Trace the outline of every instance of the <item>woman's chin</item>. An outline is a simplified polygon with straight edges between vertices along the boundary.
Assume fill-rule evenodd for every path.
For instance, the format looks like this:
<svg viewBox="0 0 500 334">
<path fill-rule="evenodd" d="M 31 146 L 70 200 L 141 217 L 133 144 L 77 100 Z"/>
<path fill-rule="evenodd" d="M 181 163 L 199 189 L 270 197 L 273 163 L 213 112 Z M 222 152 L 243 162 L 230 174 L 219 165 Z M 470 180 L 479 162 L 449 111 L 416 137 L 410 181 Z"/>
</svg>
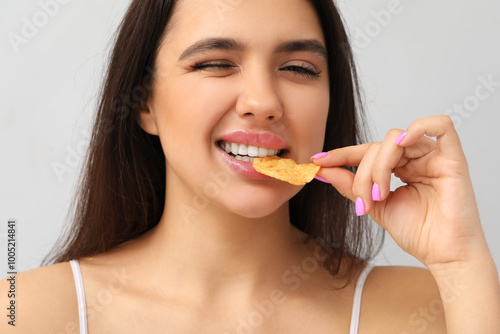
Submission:
<svg viewBox="0 0 500 334">
<path fill-rule="evenodd" d="M 257 219 L 267 217 L 280 210 L 284 210 L 283 206 L 288 203 L 285 201 L 275 201 L 264 203 L 261 201 L 246 201 L 238 203 L 225 203 L 226 210 L 232 213 L 245 218 L 252 219 Z M 287 207 L 286 205 L 286 210 L 288 210 Z"/>
</svg>

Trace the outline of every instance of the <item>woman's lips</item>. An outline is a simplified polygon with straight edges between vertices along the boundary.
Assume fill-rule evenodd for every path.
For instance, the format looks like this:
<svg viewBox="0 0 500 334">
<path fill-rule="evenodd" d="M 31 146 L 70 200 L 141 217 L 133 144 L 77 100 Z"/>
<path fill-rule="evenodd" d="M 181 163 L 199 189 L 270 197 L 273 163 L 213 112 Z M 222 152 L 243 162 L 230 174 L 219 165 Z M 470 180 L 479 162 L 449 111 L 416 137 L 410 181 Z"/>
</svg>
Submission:
<svg viewBox="0 0 500 334">
<path fill-rule="evenodd" d="M 267 131 L 257 131 L 242 129 L 244 130 L 235 130 L 221 135 L 215 142 L 218 151 L 226 163 L 232 170 L 238 174 L 248 178 L 260 180 L 273 179 L 257 172 L 253 167 L 252 162 L 243 161 L 235 158 L 237 156 L 248 158 L 248 160 L 253 160 L 252 158 L 259 156 L 261 157 L 278 154 L 281 155 L 288 153 L 286 141 L 275 133 Z"/>
<path fill-rule="evenodd" d="M 272 132 L 266 131 L 262 131 L 258 132 L 250 130 L 236 130 L 224 134 L 217 138 L 216 142 L 224 141 L 226 142 L 242 144 L 249 146 L 263 147 L 269 149 L 275 149 L 282 150 L 287 148 L 287 144 L 285 140 Z"/>
<path fill-rule="evenodd" d="M 238 160 L 233 157 L 220 148 L 217 144 L 216 146 L 219 153 L 222 157 L 225 162 L 233 171 L 242 176 L 253 179 L 260 180 L 264 180 L 271 179 L 270 177 L 259 173 L 253 168 L 252 162 L 247 162 Z"/>
</svg>

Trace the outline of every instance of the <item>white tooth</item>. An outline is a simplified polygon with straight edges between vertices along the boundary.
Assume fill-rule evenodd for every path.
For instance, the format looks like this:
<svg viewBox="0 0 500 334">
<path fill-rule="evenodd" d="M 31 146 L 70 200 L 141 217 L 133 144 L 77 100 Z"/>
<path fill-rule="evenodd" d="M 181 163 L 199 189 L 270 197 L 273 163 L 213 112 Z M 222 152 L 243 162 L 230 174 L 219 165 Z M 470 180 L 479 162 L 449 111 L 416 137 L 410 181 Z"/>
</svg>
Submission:
<svg viewBox="0 0 500 334">
<path fill-rule="evenodd" d="M 236 154 L 235 159 L 238 160 L 242 161 L 243 159 L 244 158 L 239 155 L 237 155 Z"/>
<path fill-rule="evenodd" d="M 250 157 L 246 156 L 243 156 L 242 159 L 242 161 L 246 162 L 250 162 Z"/>
<path fill-rule="evenodd" d="M 230 144 L 226 142 L 225 145 L 224 149 L 226 153 L 230 153 L 231 151 L 231 146 Z"/>
<path fill-rule="evenodd" d="M 255 158 L 250 157 L 249 160 L 249 162 L 253 163 L 254 159 Z"/>
<path fill-rule="evenodd" d="M 248 155 L 248 147 L 246 145 L 240 144 L 239 147 L 238 154 L 244 156 L 244 155 Z"/>
<path fill-rule="evenodd" d="M 238 155 L 239 147 L 239 145 L 235 143 L 232 143 L 231 146 L 231 153 L 235 155 Z"/>
<path fill-rule="evenodd" d="M 259 148 L 255 146 L 248 146 L 248 156 L 253 157 L 257 157 L 259 154 Z"/>
<path fill-rule="evenodd" d="M 273 156 L 278 155 L 276 154 L 280 151 L 276 149 L 274 150 L 273 151 Z"/>
<path fill-rule="evenodd" d="M 258 151 L 258 156 L 262 158 L 267 156 L 268 154 L 268 150 L 265 148 L 260 148 L 259 146 Z"/>
</svg>

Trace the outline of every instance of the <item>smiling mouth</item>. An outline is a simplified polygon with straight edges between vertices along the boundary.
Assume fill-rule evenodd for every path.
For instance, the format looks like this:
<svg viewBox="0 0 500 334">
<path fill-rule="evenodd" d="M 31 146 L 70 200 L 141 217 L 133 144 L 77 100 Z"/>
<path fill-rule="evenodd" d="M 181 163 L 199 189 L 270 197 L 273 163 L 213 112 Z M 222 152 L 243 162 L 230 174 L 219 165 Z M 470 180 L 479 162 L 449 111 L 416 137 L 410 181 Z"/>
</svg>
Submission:
<svg viewBox="0 0 500 334">
<path fill-rule="evenodd" d="M 280 156 L 286 150 L 275 149 L 271 149 L 260 147 L 229 142 L 225 141 L 220 141 L 216 144 L 230 156 L 237 160 L 245 162 L 253 162 L 254 158 L 259 157 L 264 158 L 262 157 L 275 156 Z"/>
</svg>

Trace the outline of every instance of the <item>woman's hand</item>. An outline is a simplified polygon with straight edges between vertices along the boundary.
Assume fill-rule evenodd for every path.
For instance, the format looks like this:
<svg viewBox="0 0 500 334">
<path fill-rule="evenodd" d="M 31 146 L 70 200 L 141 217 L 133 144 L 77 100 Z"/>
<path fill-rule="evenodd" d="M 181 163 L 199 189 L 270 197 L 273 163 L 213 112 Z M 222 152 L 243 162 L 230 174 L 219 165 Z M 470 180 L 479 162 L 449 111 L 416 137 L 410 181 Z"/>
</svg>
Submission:
<svg viewBox="0 0 500 334">
<path fill-rule="evenodd" d="M 447 115 L 427 117 L 417 120 L 406 130 L 390 130 L 382 142 L 346 147 L 330 151 L 326 157 L 311 159 L 314 163 L 322 166 L 318 176 L 328 181 L 344 196 L 355 202 L 358 215 L 368 214 L 389 233 L 401 248 L 418 259 L 428 267 L 444 264 L 472 261 L 476 250 L 484 250 L 486 243 L 482 230 L 467 163 L 456 131 L 451 120 Z M 390 185 L 392 172 L 407 184 L 391 192 Z M 355 174 L 340 166 L 359 166 Z M 424 136 L 437 137 L 437 142 Z"/>
</svg>

